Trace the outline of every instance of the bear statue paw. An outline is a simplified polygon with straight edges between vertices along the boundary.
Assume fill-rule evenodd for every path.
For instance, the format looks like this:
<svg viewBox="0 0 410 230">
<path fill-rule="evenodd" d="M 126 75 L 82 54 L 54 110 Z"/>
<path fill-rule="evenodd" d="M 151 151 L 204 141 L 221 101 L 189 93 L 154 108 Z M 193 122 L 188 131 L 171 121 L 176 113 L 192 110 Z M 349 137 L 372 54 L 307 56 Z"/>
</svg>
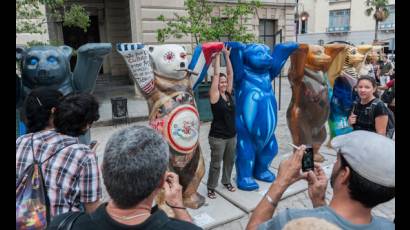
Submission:
<svg viewBox="0 0 410 230">
<path fill-rule="evenodd" d="M 252 177 L 245 177 L 241 179 L 237 179 L 237 184 L 238 188 L 242 190 L 249 191 L 255 190 L 259 188 L 259 186 L 256 182 Z"/>
<path fill-rule="evenodd" d="M 271 182 L 275 180 L 276 178 L 275 173 L 274 175 L 271 171 L 267 170 L 266 171 L 260 172 L 255 172 L 255 175 L 254 175 L 256 179 L 267 182 Z"/>
<path fill-rule="evenodd" d="M 183 200 L 184 206 L 189 208 L 196 209 L 197 209 L 203 205 L 204 205 L 205 201 L 205 197 L 196 192 L 197 193 L 195 193 L 188 197 L 184 197 Z"/>
</svg>

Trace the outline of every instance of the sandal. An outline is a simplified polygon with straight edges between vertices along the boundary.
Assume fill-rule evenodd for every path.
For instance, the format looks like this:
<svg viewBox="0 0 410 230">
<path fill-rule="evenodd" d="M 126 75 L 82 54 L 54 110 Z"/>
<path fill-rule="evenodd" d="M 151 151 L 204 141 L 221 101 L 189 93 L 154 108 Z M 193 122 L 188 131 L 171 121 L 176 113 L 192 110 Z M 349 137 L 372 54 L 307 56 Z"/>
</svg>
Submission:
<svg viewBox="0 0 410 230">
<path fill-rule="evenodd" d="M 215 199 L 216 197 L 215 190 L 213 189 L 209 189 L 208 187 L 208 192 L 207 196 L 211 199 Z"/>
<path fill-rule="evenodd" d="M 236 188 L 230 183 L 226 184 L 223 185 L 229 190 L 227 191 L 234 192 L 236 191 Z"/>
</svg>

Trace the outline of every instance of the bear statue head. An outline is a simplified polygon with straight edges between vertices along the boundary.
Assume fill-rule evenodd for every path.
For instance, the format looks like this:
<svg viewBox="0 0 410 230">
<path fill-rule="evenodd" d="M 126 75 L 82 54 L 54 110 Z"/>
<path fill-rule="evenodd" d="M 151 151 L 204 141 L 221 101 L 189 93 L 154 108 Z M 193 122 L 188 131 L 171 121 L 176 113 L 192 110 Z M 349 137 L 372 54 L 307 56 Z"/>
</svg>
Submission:
<svg viewBox="0 0 410 230">
<path fill-rule="evenodd" d="M 324 47 L 323 47 L 319 45 L 312 45 L 308 44 L 308 50 L 306 64 L 305 64 L 307 68 L 318 71 L 321 70 L 321 71 L 325 71 L 327 66 L 329 65 L 331 61 L 331 57 L 325 53 Z"/>
<path fill-rule="evenodd" d="M 59 86 L 65 81 L 70 78 L 71 73 L 69 60 L 72 52 L 72 48 L 68 46 L 61 46 L 57 47 L 51 46 L 35 46 L 26 50 L 22 49 L 16 51 L 16 58 L 19 54 L 21 57 L 21 68 L 23 85 L 31 89 L 35 88 L 37 86 Z"/>
<path fill-rule="evenodd" d="M 244 65 L 250 67 L 253 71 L 260 72 L 265 72 L 269 70 L 271 68 L 272 64 L 272 60 L 273 60 L 271 55 L 270 48 L 267 46 L 263 44 L 248 44 L 244 50 Z"/>
<path fill-rule="evenodd" d="M 348 46 L 346 59 L 345 60 L 345 66 L 348 67 L 355 67 L 360 64 L 363 60 L 364 59 L 364 55 L 359 52 L 357 48 L 357 47 L 352 46 Z"/>
<path fill-rule="evenodd" d="M 186 75 L 186 71 L 188 67 L 188 61 L 187 54 L 185 50 L 182 46 L 173 44 L 169 44 L 165 45 L 156 45 L 148 46 L 148 50 L 150 55 L 151 63 L 152 61 L 154 71 L 160 75 L 167 78 L 179 80 L 183 79 Z"/>
</svg>

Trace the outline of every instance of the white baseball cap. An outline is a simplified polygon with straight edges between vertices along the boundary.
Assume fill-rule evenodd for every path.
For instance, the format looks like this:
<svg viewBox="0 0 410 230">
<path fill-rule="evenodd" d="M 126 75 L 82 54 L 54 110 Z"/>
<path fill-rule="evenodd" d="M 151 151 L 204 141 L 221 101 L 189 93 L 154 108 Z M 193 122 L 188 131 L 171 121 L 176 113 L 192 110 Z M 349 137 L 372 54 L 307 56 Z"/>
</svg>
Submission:
<svg viewBox="0 0 410 230">
<path fill-rule="evenodd" d="M 395 141 L 379 134 L 373 132 L 358 130 L 347 134 L 335 137 L 331 143 L 332 147 L 338 151 L 346 160 L 353 170 L 366 179 L 377 184 L 388 187 L 395 187 Z"/>
</svg>

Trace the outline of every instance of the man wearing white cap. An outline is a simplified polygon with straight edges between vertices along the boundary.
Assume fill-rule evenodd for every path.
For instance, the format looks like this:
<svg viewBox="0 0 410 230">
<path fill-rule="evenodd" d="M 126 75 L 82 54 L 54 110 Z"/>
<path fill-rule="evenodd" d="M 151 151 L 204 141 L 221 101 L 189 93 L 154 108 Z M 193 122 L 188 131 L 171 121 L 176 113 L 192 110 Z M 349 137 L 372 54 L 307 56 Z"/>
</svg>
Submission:
<svg viewBox="0 0 410 230">
<path fill-rule="evenodd" d="M 324 219 L 344 229 L 359 229 L 366 230 L 381 229 L 386 230 L 395 228 L 394 223 L 384 218 L 372 215 L 370 210 L 379 204 L 389 201 L 395 197 L 395 142 L 387 137 L 371 132 L 360 130 L 332 139 L 332 147 L 337 150 L 337 160 L 334 165 L 330 182 L 333 189 L 333 196 L 328 206 L 325 200 L 327 178 L 319 164 L 315 164 L 315 170 L 301 174 L 301 162 L 305 146 L 296 151 L 291 157 L 280 164 L 277 179 L 273 182 L 265 196 L 260 202 L 254 211 L 246 229 L 282 229 L 290 220 L 305 217 L 315 217 Z M 308 193 L 313 205 L 314 209 L 287 209 L 272 217 L 280 198 L 289 186 L 300 179 L 306 179 L 308 183 Z"/>
</svg>

